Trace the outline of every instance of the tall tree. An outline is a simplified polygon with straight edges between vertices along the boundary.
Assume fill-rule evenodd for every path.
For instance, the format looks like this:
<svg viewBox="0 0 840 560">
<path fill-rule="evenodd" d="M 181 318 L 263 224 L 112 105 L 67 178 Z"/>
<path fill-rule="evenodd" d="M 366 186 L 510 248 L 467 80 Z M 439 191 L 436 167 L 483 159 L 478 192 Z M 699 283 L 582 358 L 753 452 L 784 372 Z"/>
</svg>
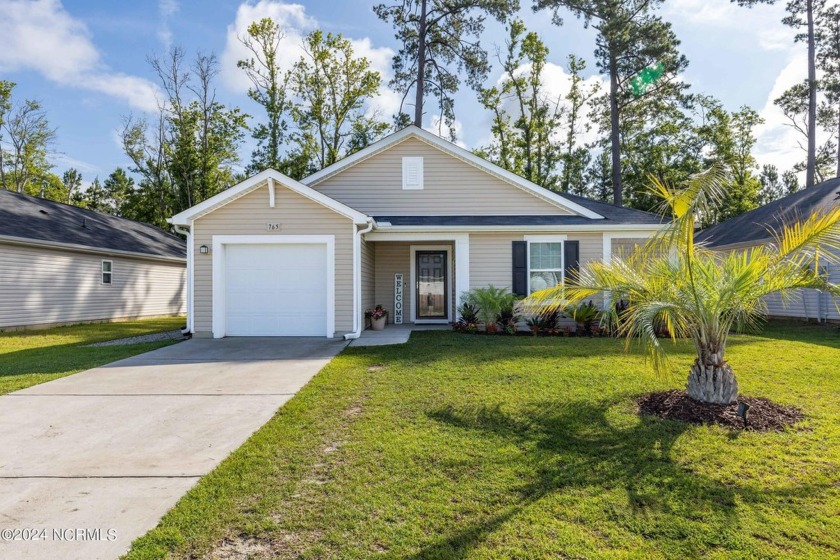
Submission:
<svg viewBox="0 0 840 560">
<path fill-rule="evenodd" d="M 482 150 L 491 161 L 543 187 L 557 189 L 559 185 L 558 166 L 561 159 L 561 152 L 558 140 L 561 132 L 563 110 L 560 96 L 553 97 L 546 91 L 543 79 L 543 72 L 547 59 L 548 49 L 535 32 L 527 33 L 523 21 L 516 19 L 510 23 L 505 57 L 499 56 L 503 71 L 503 77 L 498 85 L 479 89 L 479 98 L 483 106 L 493 113 L 492 135 L 493 141 L 490 146 Z"/>
<path fill-rule="evenodd" d="M 376 114 L 367 114 L 369 102 L 378 92 L 381 82 L 380 74 L 370 68 L 368 58 L 356 56 L 351 42 L 342 36 L 315 30 L 304 39 L 304 54 L 294 66 L 290 75 L 290 85 L 297 102 L 292 107 L 291 114 L 297 130 L 292 133 L 293 142 L 305 161 L 304 175 L 322 169 L 355 150 L 361 144 L 365 145 L 379 138 L 388 129 L 388 124 L 381 121 Z"/>
<path fill-rule="evenodd" d="M 753 130 L 764 121 L 755 110 L 745 106 L 734 112 L 728 112 L 723 107 L 718 105 L 709 112 L 709 118 L 703 132 L 708 142 L 708 155 L 705 161 L 705 166 L 716 166 L 727 171 L 726 175 L 718 180 L 724 187 L 720 202 L 715 206 L 714 211 L 699 218 L 704 225 L 722 221 L 756 208 L 759 203 L 760 179 L 756 175 L 757 163 L 752 152 L 756 142 Z"/>
<path fill-rule="evenodd" d="M 126 217 L 162 227 L 166 225 L 165 219 L 174 214 L 175 198 L 167 162 L 166 119 L 163 112 L 159 112 L 153 121 L 128 117 L 124 119 L 121 137 L 122 148 L 134 165 L 129 169 L 141 177 L 139 195 L 131 198 L 131 202 L 126 210 Z"/>
<path fill-rule="evenodd" d="M 14 84 L 10 82 L 0 82 L 0 185 L 7 189 L 37 195 L 41 189 L 36 183 L 45 180 L 52 166 L 49 162 L 47 156 L 55 141 L 56 131 L 50 126 L 41 104 L 35 100 L 25 100 L 21 103 L 15 105 L 12 100 L 12 91 Z"/>
<path fill-rule="evenodd" d="M 623 202 L 621 147 L 621 114 L 624 109 L 643 98 L 675 96 L 687 87 L 678 80 L 678 75 L 688 64 L 687 59 L 677 52 L 678 41 L 669 24 L 653 14 L 653 10 L 661 4 L 663 0 L 535 0 L 534 10 L 552 9 L 554 23 L 561 26 L 563 9 L 567 10 L 597 31 L 595 54 L 599 69 L 610 78 L 608 97 L 609 130 L 613 191 L 613 202 L 620 206 Z"/>
<path fill-rule="evenodd" d="M 123 168 L 118 167 L 107 177 L 103 183 L 107 207 L 107 212 L 119 216 L 124 216 L 126 205 L 134 193 L 135 187 L 134 179 L 127 174 Z"/>
<path fill-rule="evenodd" d="M 568 56 L 568 70 L 571 81 L 569 90 L 565 97 L 567 104 L 567 109 L 565 123 L 565 136 L 562 157 L 563 167 L 560 184 L 560 190 L 583 196 L 589 193 L 585 178 L 585 171 L 591 160 L 591 155 L 589 149 L 581 143 L 580 135 L 590 129 L 590 124 L 585 118 L 585 109 L 600 89 L 597 83 L 588 87 L 584 86 L 584 79 L 582 74 L 586 67 L 585 61 L 572 54 Z"/>
<path fill-rule="evenodd" d="M 467 84 L 477 90 L 486 78 L 489 68 L 486 51 L 482 47 L 479 40 L 484 28 L 485 16 L 489 15 L 502 22 L 519 8 L 518 0 L 398 0 L 392 4 L 379 4 L 373 8 L 379 18 L 393 25 L 400 48 L 393 60 L 394 77 L 390 84 L 406 99 L 410 92 L 414 91 L 414 126 L 423 127 L 424 100 L 431 95 L 436 99 L 441 114 L 440 129 L 448 127 L 450 137 L 454 138 L 454 96 L 460 85 L 459 73 L 465 74 Z"/>
<path fill-rule="evenodd" d="M 799 31 L 796 36 L 796 41 L 805 41 L 807 46 L 807 78 L 805 83 L 807 100 L 805 133 L 807 137 L 806 155 L 806 188 L 815 185 L 817 158 L 816 136 L 817 120 L 817 92 L 816 57 L 816 44 L 815 23 L 818 12 L 825 5 L 825 0 L 789 0 L 786 7 L 788 14 L 783 20 L 785 24 Z M 776 0 L 730 0 L 742 6 L 752 7 L 758 4 L 775 4 Z"/>
<path fill-rule="evenodd" d="M 73 195 L 72 200 L 74 205 L 91 210 L 107 213 L 113 213 L 111 205 L 109 204 L 107 192 L 97 177 L 95 177 L 93 182 L 85 189 L 77 192 Z"/>
<path fill-rule="evenodd" d="M 177 211 L 190 207 L 216 194 L 230 185 L 232 180 L 231 165 L 238 161 L 238 148 L 243 138 L 246 126 L 245 117 L 238 108 L 229 109 L 216 101 L 213 81 L 218 73 L 218 64 L 215 56 L 198 53 L 193 64 L 188 67 L 184 50 L 176 46 L 163 58 L 150 58 L 149 62 L 157 74 L 167 98 L 160 109 L 164 116 L 167 166 L 176 197 Z"/>
<path fill-rule="evenodd" d="M 762 166 L 759 178 L 762 186 L 759 195 L 759 204 L 764 205 L 780 198 L 784 195 L 784 189 L 778 169 L 775 165 L 770 164 L 766 164 Z"/>
<path fill-rule="evenodd" d="M 70 204 L 72 201 L 73 195 L 81 189 L 82 182 L 83 178 L 81 173 L 76 168 L 70 168 L 63 173 L 62 180 L 63 188 L 66 194 L 66 198 L 61 201 Z"/>
<path fill-rule="evenodd" d="M 782 110 L 788 120 L 787 124 L 800 133 L 804 143 L 799 141 L 799 146 L 807 154 L 811 147 L 812 130 L 809 117 L 810 112 L 809 91 L 807 81 L 803 81 L 791 87 L 773 102 Z M 833 137 L 829 136 L 826 141 L 815 146 L 813 168 L 814 180 L 819 183 L 832 176 L 835 169 L 835 143 Z M 836 127 L 833 125 L 835 114 L 827 105 L 823 105 L 817 113 L 817 124 L 833 133 Z M 806 171 L 807 176 L 808 162 L 807 160 L 794 166 L 794 171 Z"/>
<path fill-rule="evenodd" d="M 264 109 L 266 121 L 253 127 L 252 137 L 259 142 L 252 155 L 249 171 L 256 172 L 269 168 L 283 171 L 282 148 L 286 138 L 288 124 L 287 119 L 291 106 L 287 93 L 288 73 L 281 68 L 280 63 L 281 44 L 286 35 L 278 24 L 270 18 L 264 18 L 249 25 L 246 35 L 239 38 L 249 52 L 248 58 L 238 61 L 238 67 L 244 70 L 252 85 L 247 95 Z"/>
<path fill-rule="evenodd" d="M 820 86 L 826 98 L 826 114 L 831 116 L 829 122 L 833 121 L 835 127 L 831 134 L 835 137 L 836 155 L 836 167 L 835 176 L 840 177 L 840 5 L 835 5 L 825 7 L 819 15 L 818 25 L 819 33 L 819 40 L 817 46 L 817 65 L 823 74 L 820 82 Z"/>
</svg>

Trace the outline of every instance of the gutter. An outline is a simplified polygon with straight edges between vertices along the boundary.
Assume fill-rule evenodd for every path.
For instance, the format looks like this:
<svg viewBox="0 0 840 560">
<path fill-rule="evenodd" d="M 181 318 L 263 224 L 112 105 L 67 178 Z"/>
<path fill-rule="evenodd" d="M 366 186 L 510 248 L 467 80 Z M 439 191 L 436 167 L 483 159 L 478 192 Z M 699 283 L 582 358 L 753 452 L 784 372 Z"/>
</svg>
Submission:
<svg viewBox="0 0 840 560">
<path fill-rule="evenodd" d="M 372 231 L 375 225 L 374 219 L 368 217 L 366 226 L 362 229 L 356 231 L 354 237 L 354 293 L 353 312 L 354 316 L 353 323 L 353 332 L 344 335 L 344 340 L 353 340 L 360 337 L 363 326 L 360 313 L 361 311 L 361 239 L 363 235 Z"/>
</svg>

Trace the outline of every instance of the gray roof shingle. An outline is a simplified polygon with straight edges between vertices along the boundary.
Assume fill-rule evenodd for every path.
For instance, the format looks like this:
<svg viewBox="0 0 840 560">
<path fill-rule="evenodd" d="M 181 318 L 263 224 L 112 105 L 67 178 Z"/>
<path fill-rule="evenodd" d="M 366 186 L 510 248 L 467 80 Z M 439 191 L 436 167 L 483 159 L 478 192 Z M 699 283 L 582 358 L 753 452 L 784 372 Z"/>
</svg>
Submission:
<svg viewBox="0 0 840 560">
<path fill-rule="evenodd" d="M 695 241 L 711 248 L 741 243 L 764 241 L 772 236 L 771 231 L 778 231 L 784 226 L 808 217 L 813 213 L 827 210 L 840 205 L 840 178 L 835 178 L 777 200 L 763 206 L 710 227 L 697 234 Z"/>
<path fill-rule="evenodd" d="M 558 226 L 579 225 L 618 224 L 658 225 L 667 222 L 658 214 L 622 207 L 566 193 L 559 193 L 564 197 L 592 211 L 604 216 L 604 220 L 595 220 L 581 216 L 561 215 L 487 215 L 483 216 L 467 215 L 445 216 L 374 216 L 378 223 L 387 222 L 394 226 Z"/>
<path fill-rule="evenodd" d="M 0 188 L 0 235 L 43 241 L 72 244 L 104 250 L 123 251 L 172 258 L 186 258 L 186 244 L 181 238 L 150 225 L 94 211 L 10 191 Z"/>
</svg>

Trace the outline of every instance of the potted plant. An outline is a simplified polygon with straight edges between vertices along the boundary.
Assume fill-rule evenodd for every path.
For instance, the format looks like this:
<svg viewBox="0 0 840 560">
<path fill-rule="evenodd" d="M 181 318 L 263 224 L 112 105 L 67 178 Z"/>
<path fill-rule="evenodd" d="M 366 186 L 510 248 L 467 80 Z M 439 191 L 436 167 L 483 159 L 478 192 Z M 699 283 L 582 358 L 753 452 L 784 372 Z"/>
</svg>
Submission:
<svg viewBox="0 0 840 560">
<path fill-rule="evenodd" d="M 370 319 L 371 325 L 371 329 L 375 331 L 380 331 L 384 329 L 387 322 L 388 313 L 381 304 L 377 304 L 374 309 L 365 311 L 366 318 Z"/>
</svg>

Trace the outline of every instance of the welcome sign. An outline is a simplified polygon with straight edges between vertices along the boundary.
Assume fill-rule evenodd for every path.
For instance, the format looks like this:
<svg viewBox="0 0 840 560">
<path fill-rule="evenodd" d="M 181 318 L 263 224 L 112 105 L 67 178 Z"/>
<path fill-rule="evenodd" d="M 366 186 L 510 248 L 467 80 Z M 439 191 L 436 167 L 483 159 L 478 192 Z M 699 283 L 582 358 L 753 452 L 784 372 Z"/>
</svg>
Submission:
<svg viewBox="0 0 840 560">
<path fill-rule="evenodd" d="M 403 324 L 403 273 L 396 273 L 394 283 L 394 324 Z"/>
</svg>

